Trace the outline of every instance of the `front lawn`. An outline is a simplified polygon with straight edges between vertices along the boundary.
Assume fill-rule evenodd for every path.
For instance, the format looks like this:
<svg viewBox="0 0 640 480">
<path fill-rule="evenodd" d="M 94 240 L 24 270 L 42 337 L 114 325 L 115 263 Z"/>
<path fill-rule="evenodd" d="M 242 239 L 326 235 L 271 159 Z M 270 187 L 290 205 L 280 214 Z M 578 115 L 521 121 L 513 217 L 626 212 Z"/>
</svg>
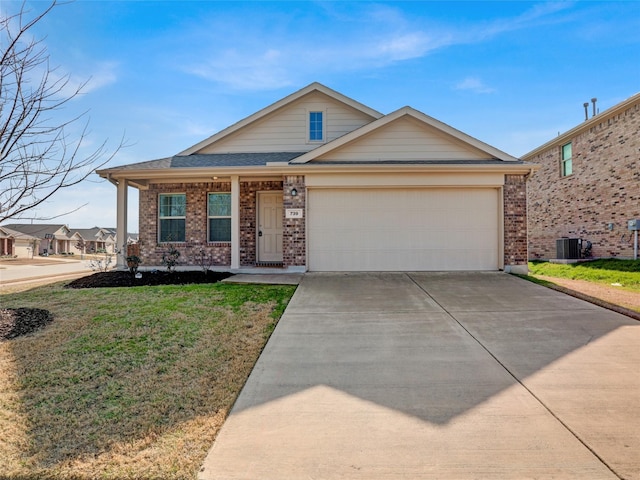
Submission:
<svg viewBox="0 0 640 480">
<path fill-rule="evenodd" d="M 529 262 L 529 266 L 530 274 L 552 277 L 587 281 L 610 286 L 614 284 L 624 289 L 636 292 L 640 292 L 640 260 L 601 259 L 592 261 L 572 264 L 559 264 L 537 261 Z"/>
<path fill-rule="evenodd" d="M 54 315 L 54 321 L 36 333 L 0 342 L 0 477 L 21 479 L 122 478 L 194 479 L 218 431 L 273 329 L 295 289 L 290 286 L 216 284 L 75 290 L 63 288 L 63 284 L 47 285 L 23 292 L 0 295 L 1 308 L 25 307 L 47 309 Z"/>
</svg>

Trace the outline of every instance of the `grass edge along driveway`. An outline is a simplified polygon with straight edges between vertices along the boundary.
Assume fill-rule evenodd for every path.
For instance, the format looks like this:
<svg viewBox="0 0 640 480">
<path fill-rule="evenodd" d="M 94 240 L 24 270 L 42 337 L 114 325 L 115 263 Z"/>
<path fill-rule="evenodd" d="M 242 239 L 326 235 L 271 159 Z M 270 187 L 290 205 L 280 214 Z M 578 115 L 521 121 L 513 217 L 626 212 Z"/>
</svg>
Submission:
<svg viewBox="0 0 640 480">
<path fill-rule="evenodd" d="M 559 264 L 541 261 L 529 262 L 529 276 L 522 277 L 560 290 L 570 294 L 572 290 L 589 297 L 604 301 L 603 306 L 608 308 L 606 304 L 622 307 L 640 314 L 640 260 L 600 259 L 591 261 L 568 264 Z M 634 312 L 633 317 L 639 318 Z"/>
<path fill-rule="evenodd" d="M 208 450 L 295 289 L 291 286 L 216 284 L 76 290 L 66 289 L 59 283 L 0 296 L 3 308 L 34 307 L 47 309 L 54 314 L 54 322 L 39 332 L 0 343 L 0 478 L 50 478 L 54 479 L 135 478 L 195 479 Z"/>
</svg>

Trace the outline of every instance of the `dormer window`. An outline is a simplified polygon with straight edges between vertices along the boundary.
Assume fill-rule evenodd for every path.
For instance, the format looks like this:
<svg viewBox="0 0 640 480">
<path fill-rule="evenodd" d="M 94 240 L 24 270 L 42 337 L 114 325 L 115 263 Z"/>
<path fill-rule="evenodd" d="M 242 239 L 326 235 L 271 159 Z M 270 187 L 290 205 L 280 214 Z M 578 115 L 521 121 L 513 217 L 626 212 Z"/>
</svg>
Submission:
<svg viewBox="0 0 640 480">
<path fill-rule="evenodd" d="M 325 140 L 324 123 L 324 116 L 322 111 L 309 111 L 309 142 L 322 142 Z"/>
</svg>

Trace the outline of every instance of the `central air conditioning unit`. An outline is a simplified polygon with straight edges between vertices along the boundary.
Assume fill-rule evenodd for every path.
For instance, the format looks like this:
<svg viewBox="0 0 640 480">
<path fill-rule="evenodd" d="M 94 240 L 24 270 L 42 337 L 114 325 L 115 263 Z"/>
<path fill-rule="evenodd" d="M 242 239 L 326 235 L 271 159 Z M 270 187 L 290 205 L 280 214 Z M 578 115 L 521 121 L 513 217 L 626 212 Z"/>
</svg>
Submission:
<svg viewBox="0 0 640 480">
<path fill-rule="evenodd" d="M 580 244 L 579 239 L 575 238 L 562 238 L 556 240 L 556 251 L 557 259 L 580 259 Z"/>
</svg>

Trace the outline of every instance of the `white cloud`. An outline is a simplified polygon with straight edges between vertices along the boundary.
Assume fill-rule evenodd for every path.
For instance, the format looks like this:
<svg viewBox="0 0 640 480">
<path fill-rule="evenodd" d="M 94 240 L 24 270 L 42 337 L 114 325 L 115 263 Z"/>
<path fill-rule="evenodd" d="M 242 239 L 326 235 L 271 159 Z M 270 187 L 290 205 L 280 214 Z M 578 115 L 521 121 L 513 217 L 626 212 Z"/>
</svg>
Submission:
<svg viewBox="0 0 640 480">
<path fill-rule="evenodd" d="M 117 82 L 118 78 L 116 72 L 119 65 L 115 62 L 99 62 L 89 73 L 89 79 L 83 90 L 83 93 L 88 93 L 99 89 Z"/>
<path fill-rule="evenodd" d="M 474 92 L 474 93 L 487 94 L 496 92 L 496 90 L 484 84 L 479 78 L 475 77 L 468 77 L 455 85 L 455 90 L 466 90 Z"/>
<path fill-rule="evenodd" d="M 260 53 L 256 55 L 247 51 L 242 51 L 235 48 L 226 50 L 204 62 L 185 68 L 188 72 L 207 79 L 232 86 L 237 89 L 264 90 L 276 89 L 294 84 L 288 73 L 288 67 L 291 63 L 290 58 L 280 50 L 272 48 L 262 49 Z"/>
<path fill-rule="evenodd" d="M 315 22 L 312 36 L 308 34 L 309 26 L 294 13 L 267 14 L 255 17 L 238 25 L 236 18 L 201 19 L 201 24 L 191 29 L 192 35 L 188 43 L 204 47 L 194 50 L 192 60 L 181 63 L 188 73 L 241 90 L 268 90 L 289 87 L 307 79 L 338 72 L 367 70 L 421 57 L 448 46 L 483 42 L 502 33 L 529 27 L 542 21 L 550 21 L 554 14 L 571 6 L 569 2 L 536 4 L 517 17 L 500 19 L 462 27 L 457 24 L 438 23 L 427 17 L 411 17 L 399 8 L 388 5 L 367 5 L 350 10 L 333 4 L 324 11 L 327 27 L 323 28 L 323 22 Z M 472 78 L 466 83 L 461 83 L 460 88 L 483 93 L 495 91 Z M 281 29 L 277 25 L 289 25 L 288 29 Z"/>
<path fill-rule="evenodd" d="M 430 37 L 422 32 L 411 32 L 409 33 L 392 36 L 383 39 L 378 46 L 377 55 L 382 59 L 391 62 L 404 60 L 421 57 L 430 51 L 438 48 L 440 42 L 433 42 Z"/>
</svg>

